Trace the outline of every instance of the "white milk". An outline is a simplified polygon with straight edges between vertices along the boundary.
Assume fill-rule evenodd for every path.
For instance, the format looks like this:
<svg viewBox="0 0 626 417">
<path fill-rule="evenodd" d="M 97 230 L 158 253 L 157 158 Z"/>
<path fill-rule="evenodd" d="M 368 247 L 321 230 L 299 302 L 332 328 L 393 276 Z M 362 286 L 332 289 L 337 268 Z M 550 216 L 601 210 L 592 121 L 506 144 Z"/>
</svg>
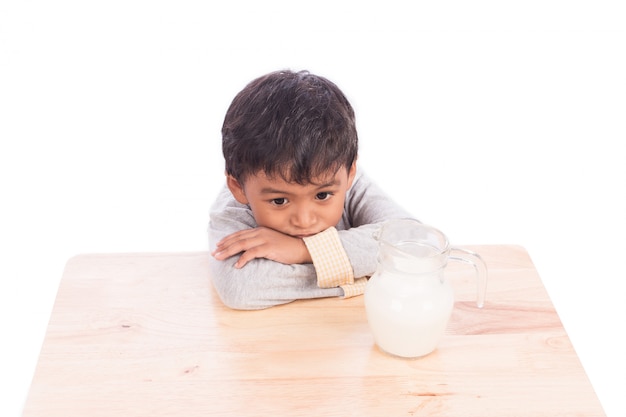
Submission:
<svg viewBox="0 0 626 417">
<path fill-rule="evenodd" d="M 453 307 L 453 292 L 447 281 L 443 280 L 443 266 L 438 259 L 419 258 L 398 260 L 396 255 L 373 275 L 368 282 L 364 300 L 369 324 L 377 345 L 383 350 L 391 354 L 403 357 L 417 357 L 427 355 L 435 349 L 444 332 Z M 398 263 L 412 262 L 411 273 L 397 270 Z"/>
<path fill-rule="evenodd" d="M 439 230 L 411 219 L 394 219 L 386 221 L 373 236 L 379 241 L 378 266 L 376 271 L 369 280 L 366 288 L 364 300 L 368 321 L 376 343 L 381 349 L 391 354 L 403 357 L 418 357 L 426 355 L 434 350 L 444 332 L 454 304 L 452 287 L 444 280 L 443 272 L 449 260 L 465 262 L 474 266 L 478 282 L 478 292 L 477 307 L 483 307 L 486 289 L 487 271 L 484 261 L 475 253 L 459 248 L 450 248 L 448 238 Z"/>
</svg>

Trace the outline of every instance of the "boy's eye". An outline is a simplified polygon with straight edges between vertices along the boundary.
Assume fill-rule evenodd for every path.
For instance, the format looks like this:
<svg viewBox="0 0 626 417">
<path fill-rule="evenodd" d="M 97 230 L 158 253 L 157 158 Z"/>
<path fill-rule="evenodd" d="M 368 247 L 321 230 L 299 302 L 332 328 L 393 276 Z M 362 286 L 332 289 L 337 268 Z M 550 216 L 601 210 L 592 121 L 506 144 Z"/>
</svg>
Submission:
<svg viewBox="0 0 626 417">
<path fill-rule="evenodd" d="M 327 192 L 321 192 L 316 195 L 316 199 L 321 200 L 325 200 L 329 199 L 332 195 L 331 193 Z"/>
<path fill-rule="evenodd" d="M 276 198 L 271 200 L 271 204 L 278 206 L 281 206 L 287 203 L 287 199 L 285 198 Z"/>
</svg>

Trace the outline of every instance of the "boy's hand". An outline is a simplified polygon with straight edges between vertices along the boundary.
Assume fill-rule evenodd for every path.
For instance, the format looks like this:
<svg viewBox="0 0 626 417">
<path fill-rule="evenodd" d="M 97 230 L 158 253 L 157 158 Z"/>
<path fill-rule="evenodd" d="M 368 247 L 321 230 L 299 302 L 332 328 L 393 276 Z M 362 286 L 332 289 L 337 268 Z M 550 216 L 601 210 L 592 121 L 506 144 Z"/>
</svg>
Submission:
<svg viewBox="0 0 626 417">
<path fill-rule="evenodd" d="M 223 260 L 240 253 L 242 254 L 234 266 L 237 268 L 241 268 L 249 261 L 256 258 L 264 258 L 285 264 L 303 264 L 312 262 L 310 255 L 303 240 L 299 238 L 290 236 L 269 228 L 263 227 L 257 227 L 236 232 L 226 237 L 217 243 L 216 249 L 212 254 L 217 260 Z"/>
</svg>

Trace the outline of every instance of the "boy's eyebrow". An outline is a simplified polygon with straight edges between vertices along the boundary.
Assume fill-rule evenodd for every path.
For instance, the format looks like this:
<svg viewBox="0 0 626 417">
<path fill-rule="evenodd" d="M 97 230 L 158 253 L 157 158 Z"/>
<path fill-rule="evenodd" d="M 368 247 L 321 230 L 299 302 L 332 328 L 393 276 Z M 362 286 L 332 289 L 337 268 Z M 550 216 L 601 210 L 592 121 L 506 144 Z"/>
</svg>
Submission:
<svg viewBox="0 0 626 417">
<path fill-rule="evenodd" d="M 273 188 L 269 187 L 266 187 L 261 189 L 261 193 L 264 194 L 288 194 L 286 191 Z"/>
<path fill-rule="evenodd" d="M 270 187 L 265 187 L 260 190 L 261 194 L 290 194 L 290 193 L 284 190 L 274 188 Z M 327 183 L 321 184 L 317 186 L 317 190 L 321 189 L 339 185 L 340 181 L 335 179 L 333 179 Z"/>
<path fill-rule="evenodd" d="M 335 186 L 339 185 L 340 181 L 341 180 L 333 179 L 327 183 L 321 184 L 316 188 L 319 189 Z"/>
</svg>

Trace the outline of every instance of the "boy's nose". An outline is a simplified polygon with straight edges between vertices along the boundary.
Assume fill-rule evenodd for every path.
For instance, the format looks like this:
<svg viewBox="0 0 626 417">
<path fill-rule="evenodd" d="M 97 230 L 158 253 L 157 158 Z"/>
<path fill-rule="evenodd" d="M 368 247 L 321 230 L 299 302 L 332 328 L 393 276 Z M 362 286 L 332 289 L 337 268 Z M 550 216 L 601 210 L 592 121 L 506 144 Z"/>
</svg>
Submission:
<svg viewBox="0 0 626 417">
<path fill-rule="evenodd" d="M 304 209 L 300 209 L 295 211 L 295 212 L 292 216 L 292 224 L 297 227 L 303 229 L 307 229 L 315 224 L 315 220 L 316 218 L 315 214 L 312 210 Z"/>
</svg>

